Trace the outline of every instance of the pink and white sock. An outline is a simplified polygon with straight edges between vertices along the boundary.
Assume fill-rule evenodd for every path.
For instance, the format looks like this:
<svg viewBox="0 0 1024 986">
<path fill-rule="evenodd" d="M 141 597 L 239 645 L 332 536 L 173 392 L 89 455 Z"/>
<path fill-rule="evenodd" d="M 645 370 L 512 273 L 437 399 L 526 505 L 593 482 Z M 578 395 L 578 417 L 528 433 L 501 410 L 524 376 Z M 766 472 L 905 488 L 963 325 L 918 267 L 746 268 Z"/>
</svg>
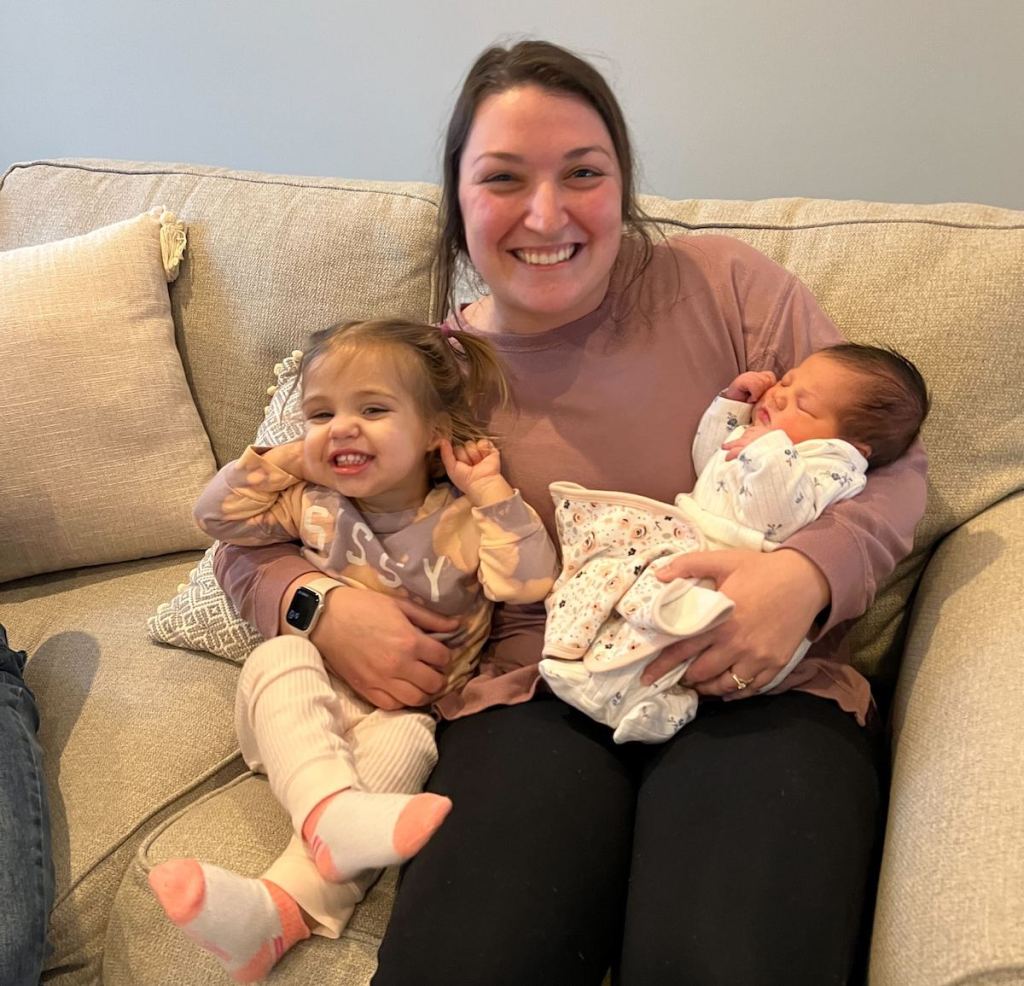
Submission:
<svg viewBox="0 0 1024 986">
<path fill-rule="evenodd" d="M 297 903 L 277 885 L 269 881 L 246 878 L 216 866 L 200 863 L 193 859 L 174 859 L 154 867 L 148 878 L 150 886 L 169 919 L 197 944 L 213 954 L 237 983 L 250 983 L 263 979 L 287 950 L 310 934 Z"/>
<path fill-rule="evenodd" d="M 449 798 L 427 793 L 412 795 L 362 792 L 347 789 L 322 800 L 308 816 L 302 828 L 302 834 L 317 869 L 324 878 L 333 882 L 344 882 L 363 870 L 374 869 L 405 861 L 417 853 L 440 826 L 453 805 Z"/>
</svg>

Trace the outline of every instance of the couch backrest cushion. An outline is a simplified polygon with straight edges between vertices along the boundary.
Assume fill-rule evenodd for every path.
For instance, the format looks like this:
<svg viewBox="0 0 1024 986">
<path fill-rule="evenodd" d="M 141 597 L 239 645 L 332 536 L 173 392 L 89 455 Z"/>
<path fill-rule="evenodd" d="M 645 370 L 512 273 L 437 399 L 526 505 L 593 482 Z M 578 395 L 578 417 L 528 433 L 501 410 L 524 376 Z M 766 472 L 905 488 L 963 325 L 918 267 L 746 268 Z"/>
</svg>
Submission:
<svg viewBox="0 0 1024 986">
<path fill-rule="evenodd" d="M 388 313 L 426 320 L 433 308 L 429 275 L 438 190 L 432 185 L 286 177 L 193 166 L 94 161 L 61 161 L 15 165 L 0 183 L 0 250 L 74 235 L 164 202 L 189 223 L 189 252 L 170 294 L 183 363 L 219 463 L 235 455 L 251 437 L 261 417 L 272 366 L 311 331 L 339 318 Z M 905 205 L 797 199 L 753 202 L 677 201 L 646 197 L 643 205 L 667 233 L 720 232 L 743 238 L 801 276 L 850 339 L 893 344 L 917 362 L 933 391 L 933 412 L 923 431 L 931 459 L 931 500 L 914 555 L 903 564 L 855 634 L 859 665 L 867 671 L 892 670 L 885 660 L 917 575 L 936 539 L 1024 484 L 1024 447 L 1017 378 L 1024 346 L 1024 213 L 974 205 Z"/>
<path fill-rule="evenodd" d="M 37 162 L 12 166 L 0 185 L 0 250 L 76 235 L 163 203 L 188 223 L 189 247 L 171 296 L 178 346 L 192 390 L 219 464 L 241 452 L 260 421 L 274 364 L 287 352 L 301 347 L 309 333 L 340 319 L 389 314 L 427 321 L 432 310 L 430 275 L 436 213 L 436 188 L 422 183 L 384 183 L 278 176 L 187 165 L 78 160 Z"/>
<path fill-rule="evenodd" d="M 859 667 L 875 674 L 892 672 L 896 664 L 887 658 L 905 604 L 928 553 L 940 537 L 1024 485 L 1024 417 L 1021 412 L 1020 375 L 1024 362 L 1024 212 L 970 204 L 908 205 L 800 199 L 751 201 L 670 201 L 649 196 L 643 204 L 667 235 L 691 232 L 725 233 L 745 240 L 797 274 L 807 284 L 842 331 L 853 341 L 893 345 L 918 364 L 932 392 L 933 407 L 922 433 L 929 456 L 929 506 L 918 532 L 914 554 L 903 563 L 866 618 L 857 625 L 853 640 Z"/>
</svg>

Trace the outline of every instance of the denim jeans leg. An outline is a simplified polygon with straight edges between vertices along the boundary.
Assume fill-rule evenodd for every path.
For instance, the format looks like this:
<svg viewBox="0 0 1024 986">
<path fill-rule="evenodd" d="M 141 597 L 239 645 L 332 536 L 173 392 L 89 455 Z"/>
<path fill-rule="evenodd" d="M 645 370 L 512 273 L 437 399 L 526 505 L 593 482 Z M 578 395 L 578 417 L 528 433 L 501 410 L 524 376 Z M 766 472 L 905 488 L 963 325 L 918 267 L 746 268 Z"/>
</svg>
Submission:
<svg viewBox="0 0 1024 986">
<path fill-rule="evenodd" d="M 5 629 L 0 625 L 0 916 L 0 982 L 6 986 L 37 986 L 47 950 L 47 926 L 54 893 L 48 806 L 42 771 L 42 752 L 36 736 L 39 721 L 34 697 L 21 678 L 27 655 L 8 648 Z"/>
</svg>

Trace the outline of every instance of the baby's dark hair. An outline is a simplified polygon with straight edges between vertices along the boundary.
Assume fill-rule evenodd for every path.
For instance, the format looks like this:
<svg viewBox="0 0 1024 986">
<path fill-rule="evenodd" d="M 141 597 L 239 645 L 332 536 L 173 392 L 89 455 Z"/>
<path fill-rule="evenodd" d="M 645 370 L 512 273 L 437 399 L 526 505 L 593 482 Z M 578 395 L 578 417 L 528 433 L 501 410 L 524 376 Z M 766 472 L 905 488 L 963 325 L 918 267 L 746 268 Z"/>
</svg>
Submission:
<svg viewBox="0 0 1024 986">
<path fill-rule="evenodd" d="M 845 343 L 821 350 L 820 354 L 840 363 L 856 373 L 861 383 L 853 404 L 838 414 L 842 437 L 852 443 L 862 443 L 870 447 L 868 458 L 869 467 L 881 467 L 899 458 L 916 438 L 930 409 L 930 397 L 923 377 L 912 361 L 893 348 Z"/>
<path fill-rule="evenodd" d="M 299 382 L 304 382 L 307 372 L 319 358 L 329 353 L 357 356 L 381 354 L 392 357 L 402 380 L 425 420 L 434 422 L 455 445 L 490 437 L 483 422 L 488 408 L 509 403 L 509 389 L 499 358 L 490 343 L 467 332 L 395 318 L 341 322 L 314 333 L 302 357 Z"/>
</svg>

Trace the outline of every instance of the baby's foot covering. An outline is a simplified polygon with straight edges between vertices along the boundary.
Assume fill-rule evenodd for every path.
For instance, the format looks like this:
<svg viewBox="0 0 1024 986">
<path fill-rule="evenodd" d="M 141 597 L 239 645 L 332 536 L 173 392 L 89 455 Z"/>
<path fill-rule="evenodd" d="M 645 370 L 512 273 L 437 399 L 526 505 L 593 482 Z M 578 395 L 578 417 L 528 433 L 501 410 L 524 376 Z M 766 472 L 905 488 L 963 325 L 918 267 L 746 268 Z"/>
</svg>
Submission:
<svg viewBox="0 0 1024 986">
<path fill-rule="evenodd" d="M 379 868 L 404 861 L 417 853 L 440 826 L 452 806 L 450 799 L 434 794 L 405 795 L 344 790 L 321 801 L 308 816 L 302 828 L 302 833 L 317 869 L 324 878 L 333 882 L 344 882 L 362 870 Z"/>
<path fill-rule="evenodd" d="M 297 903 L 279 887 L 269 881 L 246 878 L 221 868 L 191 859 L 175 859 L 156 866 L 149 874 L 149 884 L 169 919 L 197 944 L 213 954 L 237 983 L 250 983 L 263 979 L 287 950 L 310 934 Z"/>
<path fill-rule="evenodd" d="M 633 741 L 645 743 L 659 743 L 668 740 L 695 717 L 698 703 L 697 694 L 690 689 L 678 686 L 634 705 L 623 717 L 613 733 L 613 741 L 618 744 Z"/>
</svg>

